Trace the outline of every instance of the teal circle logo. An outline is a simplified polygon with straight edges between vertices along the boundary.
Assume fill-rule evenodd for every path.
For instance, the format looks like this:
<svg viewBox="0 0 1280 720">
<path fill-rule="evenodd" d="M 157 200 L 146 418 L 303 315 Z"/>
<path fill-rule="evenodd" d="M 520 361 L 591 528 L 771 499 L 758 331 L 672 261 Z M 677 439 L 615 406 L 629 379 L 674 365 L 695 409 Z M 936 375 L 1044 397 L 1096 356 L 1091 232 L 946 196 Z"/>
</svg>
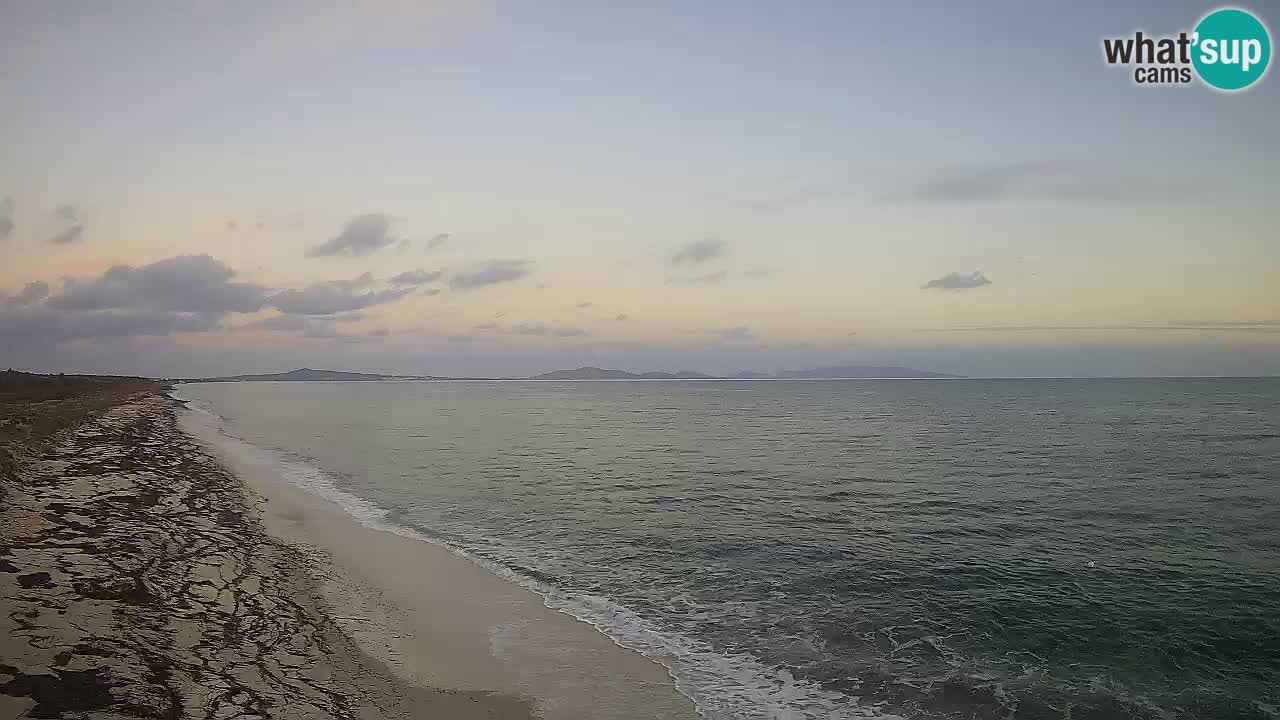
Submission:
<svg viewBox="0 0 1280 720">
<path fill-rule="evenodd" d="M 1264 24 L 1248 11 L 1232 8 L 1225 8 L 1213 12 L 1203 18 L 1196 27 L 1193 37 L 1192 62 L 1200 78 L 1209 85 L 1219 90 L 1230 91 L 1242 90 L 1256 83 L 1266 73 L 1271 53 L 1270 36 Z"/>
</svg>

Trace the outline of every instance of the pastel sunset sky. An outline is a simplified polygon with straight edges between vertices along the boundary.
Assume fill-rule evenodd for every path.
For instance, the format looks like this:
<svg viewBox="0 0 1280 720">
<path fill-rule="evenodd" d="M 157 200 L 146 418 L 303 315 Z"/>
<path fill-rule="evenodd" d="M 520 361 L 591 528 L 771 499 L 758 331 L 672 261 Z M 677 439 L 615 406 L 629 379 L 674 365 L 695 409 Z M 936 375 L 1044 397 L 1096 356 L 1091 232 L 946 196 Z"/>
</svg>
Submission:
<svg viewBox="0 0 1280 720">
<path fill-rule="evenodd" d="M 1280 81 L 1273 72 L 1247 93 L 1224 94 L 1201 86 L 1143 87 L 1101 58 L 1102 37 L 1187 30 L 1214 5 L 1188 2 L 968 3 L 494 2 L 5 2 L 0 14 L 0 365 L 38 371 L 204 375 L 310 367 L 431 374 L 526 374 L 587 364 L 633 369 L 766 370 L 833 364 L 889 364 L 976 375 L 1280 374 Z M 1259 3 L 1253 9 L 1276 28 L 1280 6 Z"/>
</svg>

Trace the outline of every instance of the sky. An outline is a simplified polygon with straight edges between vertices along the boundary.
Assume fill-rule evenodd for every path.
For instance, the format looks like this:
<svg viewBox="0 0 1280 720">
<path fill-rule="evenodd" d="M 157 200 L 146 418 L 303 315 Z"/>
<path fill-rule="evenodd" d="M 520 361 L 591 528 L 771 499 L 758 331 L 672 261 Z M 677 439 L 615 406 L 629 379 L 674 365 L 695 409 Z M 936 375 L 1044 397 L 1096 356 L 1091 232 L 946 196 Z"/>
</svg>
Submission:
<svg viewBox="0 0 1280 720">
<path fill-rule="evenodd" d="M 1218 93 L 1202 85 L 1144 87 L 1102 60 L 1102 38 L 1186 31 L 1215 4 L 1184 2 L 798 3 L 688 2 L 0 2 L 0 366 L 40 371 L 192 376 L 281 371 L 297 367 L 440 375 L 522 375 L 587 364 L 627 369 L 770 370 L 853 364 L 895 365 L 981 376 L 1280 375 L 1280 79 L 1272 72 L 1246 93 Z M 1244 4 L 1267 22 L 1280 24 L 1280 3 Z"/>
</svg>

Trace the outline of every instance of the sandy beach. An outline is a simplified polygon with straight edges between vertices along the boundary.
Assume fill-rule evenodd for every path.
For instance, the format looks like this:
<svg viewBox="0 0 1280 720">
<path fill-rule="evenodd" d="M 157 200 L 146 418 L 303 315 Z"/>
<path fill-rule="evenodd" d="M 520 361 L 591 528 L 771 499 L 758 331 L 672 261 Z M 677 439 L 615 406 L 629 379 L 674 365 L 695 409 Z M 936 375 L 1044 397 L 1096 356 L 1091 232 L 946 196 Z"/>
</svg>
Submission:
<svg viewBox="0 0 1280 720">
<path fill-rule="evenodd" d="M 361 524 L 339 505 L 285 481 L 275 460 L 220 432 L 204 413 L 184 413 L 181 426 L 245 482 L 260 511 L 259 516 L 267 531 L 307 555 L 327 606 L 340 609 L 332 617 L 364 652 L 382 662 L 402 680 L 416 686 L 494 692 L 527 699 L 538 717 L 554 720 L 601 718 L 673 720 L 696 717 L 692 703 L 677 692 L 666 667 L 621 646 L 589 625 L 546 607 L 541 597 L 434 543 Z"/>
<path fill-rule="evenodd" d="M 273 467 L 232 446 L 236 442 L 182 415 L 189 413 L 154 386 L 68 389 L 60 398 L 6 398 L 0 529 L 0 717 L 99 717 L 414 718 L 684 718 L 695 714 L 661 665 L 620 647 L 582 622 L 544 607 L 539 597 L 436 545 L 363 526 L 335 504 L 288 485 Z"/>
</svg>

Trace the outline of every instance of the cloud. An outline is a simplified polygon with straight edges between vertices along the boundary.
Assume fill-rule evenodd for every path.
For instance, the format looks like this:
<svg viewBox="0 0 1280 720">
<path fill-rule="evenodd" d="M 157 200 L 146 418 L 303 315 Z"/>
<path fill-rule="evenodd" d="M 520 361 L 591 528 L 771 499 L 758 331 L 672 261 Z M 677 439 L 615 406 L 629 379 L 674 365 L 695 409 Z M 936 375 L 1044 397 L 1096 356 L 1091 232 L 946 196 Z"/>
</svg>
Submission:
<svg viewBox="0 0 1280 720">
<path fill-rule="evenodd" d="M 727 271 L 716 271 L 697 276 L 685 277 L 672 277 L 667 279 L 667 284 L 686 285 L 705 285 L 718 284 L 727 278 Z"/>
<path fill-rule="evenodd" d="M 427 244 L 427 249 L 435 249 L 450 241 L 452 237 L 451 233 L 439 233 L 430 239 Z"/>
<path fill-rule="evenodd" d="M 51 244 L 64 245 L 74 244 L 84 238 L 84 226 L 80 219 L 78 210 L 74 206 L 65 204 L 57 207 L 54 211 L 55 220 L 65 226 L 46 241 Z"/>
<path fill-rule="evenodd" d="M 333 336 L 335 323 L 344 323 L 357 322 L 368 318 L 363 314 L 356 311 L 323 317 L 314 317 L 298 314 L 282 314 L 268 317 L 254 322 L 245 327 L 265 330 L 273 332 L 303 332 L 305 336 L 312 337 Z"/>
<path fill-rule="evenodd" d="M 227 221 L 225 225 L 226 231 L 231 232 L 236 230 L 238 226 L 235 221 Z"/>
<path fill-rule="evenodd" d="M 422 285 L 431 283 L 443 277 L 444 270 L 431 271 L 427 271 L 420 269 L 400 273 L 389 279 L 391 283 L 397 285 Z"/>
<path fill-rule="evenodd" d="M 934 171 L 918 179 L 908 186 L 890 195 L 887 200 L 892 203 L 937 204 L 967 204 L 1000 200 L 1021 189 L 1033 181 L 1048 177 L 1060 168 L 1049 162 L 1033 161 L 993 165 L 945 168 Z"/>
<path fill-rule="evenodd" d="M 164 336 L 179 332 L 206 332 L 221 328 L 221 316 L 215 314 L 183 313 L 143 310 L 63 311 L 44 304 L 0 312 L 0 345 L 8 343 L 35 344 L 73 340 L 97 340 L 141 336 Z"/>
<path fill-rule="evenodd" d="M 12 235 L 15 226 L 15 222 L 13 217 L 15 208 L 12 198 L 6 196 L 0 199 L 0 242 L 9 239 Z"/>
<path fill-rule="evenodd" d="M 366 273 L 354 279 L 320 282 L 298 289 L 283 290 L 271 297 L 270 304 L 285 313 L 304 315 L 333 315 L 397 301 L 413 292 L 413 288 L 400 288 L 359 292 L 374 283 L 371 273 Z"/>
<path fill-rule="evenodd" d="M 594 302 L 584 301 L 576 304 L 575 307 L 579 309 L 586 309 L 594 307 Z"/>
<path fill-rule="evenodd" d="M 74 244 L 82 239 L 84 228 L 80 225 L 76 225 L 65 229 L 57 233 L 47 240 L 50 244 L 65 245 Z"/>
<path fill-rule="evenodd" d="M 521 323 L 498 330 L 503 333 L 510 334 L 537 336 L 570 337 L 584 336 L 588 333 L 583 329 L 571 326 L 553 325 L 536 323 Z"/>
<path fill-rule="evenodd" d="M 1037 160 L 997 164 L 963 166 L 935 169 L 882 199 L 890 204 L 935 205 L 968 205 L 997 202 L 1012 198 L 1042 199 L 1073 202 L 1122 202 L 1135 203 L 1160 202 L 1187 195 L 1198 190 L 1194 186 L 1183 184 L 1174 185 L 1155 178 L 1137 178 L 1092 167 L 1084 168 L 1061 162 Z"/>
<path fill-rule="evenodd" d="M 9 297 L 2 297 L 4 304 L 10 307 L 22 307 L 36 303 L 44 299 L 49 295 L 50 289 L 48 283 L 41 281 L 34 281 L 26 284 L 23 289 L 13 296 Z"/>
<path fill-rule="evenodd" d="M 527 260 L 511 259 L 493 259 L 452 274 L 449 280 L 450 290 L 461 291 L 474 289 L 486 286 L 510 282 L 526 277 L 530 271 L 530 264 Z"/>
<path fill-rule="evenodd" d="M 302 331 L 306 325 L 307 317 L 303 315 L 287 314 L 282 314 L 261 319 L 249 325 L 248 327 L 277 332 Z"/>
<path fill-rule="evenodd" d="M 619 322 L 628 321 L 631 317 L 625 313 L 619 313 L 614 319 Z"/>
<path fill-rule="evenodd" d="M 366 334 L 370 337 L 386 337 L 391 334 L 389 328 L 377 328 L 369 330 Z"/>
<path fill-rule="evenodd" d="M 547 337 L 581 337 L 589 334 L 586 330 L 572 326 L 538 322 L 519 323 L 506 326 L 490 322 L 474 325 L 473 330 L 485 332 L 496 332 L 502 334 Z"/>
<path fill-rule="evenodd" d="M 848 193 L 856 184 L 851 176 L 806 183 L 768 197 L 760 197 L 738 204 L 744 209 L 759 214 L 779 212 L 795 206 L 828 197 Z"/>
<path fill-rule="evenodd" d="M 691 242 L 677 250 L 669 259 L 670 264 L 676 265 L 683 264 L 694 264 L 706 262 L 718 258 L 724 254 L 726 247 L 724 241 L 713 238 L 709 238 Z"/>
<path fill-rule="evenodd" d="M 967 275 L 954 272 L 932 280 L 923 285 L 921 289 L 935 289 L 949 291 L 954 291 L 979 288 L 993 283 L 980 271 L 975 271 Z"/>
<path fill-rule="evenodd" d="M 1212 331 L 1280 334 L 1280 320 L 1268 321 L 1194 321 L 1141 324 L 1081 325 L 988 325 L 945 328 L 930 328 L 916 329 L 915 332 L 941 332 L 946 333 L 957 332 L 961 333 L 968 332 L 1080 332 L 1141 331 Z"/>
<path fill-rule="evenodd" d="M 264 306 L 270 290 L 257 284 L 230 282 L 237 273 L 222 262 L 206 254 L 179 256 L 138 267 L 123 265 L 110 268 L 97 278 L 89 281 L 70 280 L 66 283 L 60 293 L 49 299 L 48 304 L 56 309 L 76 311 L 145 308 L 150 310 L 215 314 L 255 312 Z"/>
<path fill-rule="evenodd" d="M 338 256 L 354 257 L 367 256 L 398 242 L 390 233 L 392 220 L 388 214 L 373 213 L 355 216 L 348 221 L 339 235 L 319 245 L 307 249 L 304 254 L 307 258 Z"/>
<path fill-rule="evenodd" d="M 208 255 L 189 255 L 170 258 L 142 266 L 118 265 L 93 278 L 66 280 L 56 293 L 43 281 L 29 282 L 17 295 L 0 297 L 0 347 L 44 347 L 70 340 L 101 340 L 145 336 L 163 336 L 184 332 L 207 332 L 220 329 L 226 314 L 254 312 L 264 307 L 271 290 L 257 284 L 232 282 L 235 271 Z"/>
</svg>

